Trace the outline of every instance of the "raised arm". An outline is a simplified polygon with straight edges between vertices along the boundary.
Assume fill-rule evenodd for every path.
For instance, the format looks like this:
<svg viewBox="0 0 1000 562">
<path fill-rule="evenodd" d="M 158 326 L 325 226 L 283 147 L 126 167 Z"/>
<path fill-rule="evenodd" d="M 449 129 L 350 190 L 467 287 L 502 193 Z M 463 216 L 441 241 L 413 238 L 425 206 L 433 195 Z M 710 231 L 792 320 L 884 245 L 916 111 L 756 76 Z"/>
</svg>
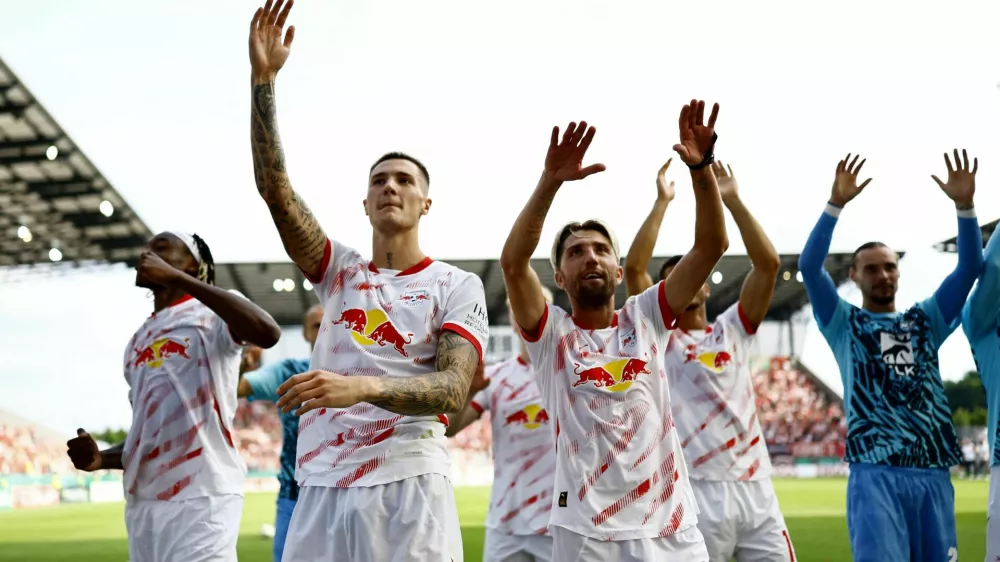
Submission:
<svg viewBox="0 0 1000 562">
<path fill-rule="evenodd" d="M 649 214 L 638 231 L 631 245 L 625 260 L 624 274 L 627 291 L 630 296 L 641 293 L 653 285 L 654 281 L 648 271 L 649 264 L 665 213 L 669 204 L 675 196 L 674 182 L 667 183 L 665 174 L 672 160 L 670 158 L 661 168 L 657 177 L 657 198 Z"/>
<path fill-rule="evenodd" d="M 582 167 L 582 160 L 596 133 L 594 126 L 588 129 L 586 121 L 579 124 L 569 123 L 560 143 L 558 126 L 553 128 L 542 175 L 532 195 L 515 222 L 502 250 L 500 262 L 511 307 L 516 321 L 520 329 L 528 333 L 535 333 L 540 325 L 546 305 L 540 280 L 530 265 L 530 260 L 539 242 L 545 219 L 556 193 L 564 182 L 579 180 L 605 169 L 603 163 Z"/>
<path fill-rule="evenodd" d="M 980 335 L 995 328 L 1000 317 L 1000 234 L 994 231 L 985 250 L 983 271 L 966 305 L 965 322 L 964 329 L 969 337 Z"/>
<path fill-rule="evenodd" d="M 681 142 L 673 147 L 691 171 L 696 207 L 695 240 L 691 250 L 687 252 L 664 282 L 664 292 L 674 318 L 679 316 L 702 287 L 728 247 L 722 201 L 714 174 L 709 167 L 714 160 L 714 145 L 717 138 L 714 129 L 719 110 L 719 104 L 714 105 L 707 125 L 703 125 L 705 101 L 693 100 L 681 110 L 679 122 Z"/>
<path fill-rule="evenodd" d="M 839 299 L 836 287 L 831 277 L 825 268 L 825 262 L 828 255 L 834 229 L 841 210 L 869 184 L 870 178 L 858 186 L 856 177 L 866 160 L 857 165 L 858 155 L 848 164 L 851 156 L 849 153 L 838 165 L 830 199 L 823 214 L 810 234 L 800 256 L 798 265 L 808 297 L 821 326 L 826 326 L 834 316 Z"/>
<path fill-rule="evenodd" d="M 154 252 L 147 250 L 141 255 L 137 269 L 140 276 L 160 286 L 179 289 L 196 299 L 216 313 L 227 325 L 233 337 L 238 341 L 250 343 L 266 349 L 272 347 L 279 341 L 281 333 L 280 328 L 269 314 L 251 301 L 232 292 L 201 281 L 190 275 L 169 265 Z"/>
<path fill-rule="evenodd" d="M 982 271 L 984 264 L 981 233 L 974 207 L 975 175 L 978 170 L 978 159 L 974 159 L 971 169 L 966 150 L 961 151 L 965 161 L 959 159 L 958 149 L 954 149 L 955 164 L 954 169 L 946 152 L 944 156 L 948 171 L 948 180 L 945 184 L 936 176 L 931 176 L 949 198 L 954 201 L 958 217 L 958 262 L 954 271 L 947 276 L 935 293 L 934 297 L 945 323 L 950 325 L 959 316 L 970 290 Z M 984 312 L 997 309 L 997 304 L 992 302 Z M 990 326 L 995 323 L 997 315 L 993 314 Z"/>
<path fill-rule="evenodd" d="M 278 388 L 279 399 L 276 405 L 287 413 L 302 405 L 296 412 L 297 416 L 320 407 L 344 408 L 364 401 L 397 414 L 416 416 L 455 413 L 464 410 L 470 392 L 478 391 L 482 385 L 474 382 L 480 360 L 478 350 L 469 340 L 455 332 L 445 331 L 440 337 L 437 352 L 437 371 L 423 375 L 409 377 L 387 376 L 377 377 L 355 376 L 350 377 L 319 370 L 315 370 L 291 377 Z"/>
<path fill-rule="evenodd" d="M 752 265 L 752 269 L 744 281 L 739 298 L 739 303 L 743 313 L 755 330 L 765 319 L 771 301 L 780 264 L 780 257 L 762 228 L 741 200 L 736 179 L 730 167 L 723 166 L 721 162 L 716 162 L 711 166 L 718 182 L 722 200 L 738 227 Z"/>
<path fill-rule="evenodd" d="M 289 27 L 283 42 L 281 37 L 284 24 L 293 3 L 291 0 L 282 8 L 283 0 L 268 0 L 264 8 L 257 10 L 250 26 L 250 55 L 252 71 L 251 140 L 255 179 L 259 193 L 267 204 L 287 254 L 306 275 L 315 281 L 321 278 L 324 253 L 328 251 L 327 236 L 303 200 L 292 188 L 285 166 L 285 157 L 278 132 L 275 103 L 275 76 L 288 58 L 294 34 L 294 26 Z"/>
</svg>

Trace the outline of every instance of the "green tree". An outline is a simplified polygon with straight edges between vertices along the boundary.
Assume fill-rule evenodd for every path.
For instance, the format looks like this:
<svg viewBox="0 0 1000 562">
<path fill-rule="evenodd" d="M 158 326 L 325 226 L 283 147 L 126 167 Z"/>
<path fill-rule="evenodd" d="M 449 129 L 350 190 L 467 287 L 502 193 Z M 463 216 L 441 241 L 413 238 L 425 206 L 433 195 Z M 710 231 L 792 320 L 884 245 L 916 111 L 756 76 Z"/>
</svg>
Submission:
<svg viewBox="0 0 1000 562">
<path fill-rule="evenodd" d="M 987 426 L 988 421 L 987 414 L 987 409 L 979 407 L 981 408 L 977 408 L 970 413 L 970 425 L 974 427 L 983 427 Z"/>
<path fill-rule="evenodd" d="M 127 435 L 127 431 L 123 429 L 114 429 L 108 428 L 100 432 L 90 433 L 95 440 L 103 441 L 109 444 L 114 445 L 125 442 Z"/>
<path fill-rule="evenodd" d="M 959 409 L 964 409 L 970 414 L 978 408 L 985 409 L 987 405 L 986 395 L 981 382 L 979 375 L 976 371 L 968 371 L 960 381 L 946 381 L 942 384 L 953 413 Z"/>
<path fill-rule="evenodd" d="M 970 412 L 964 408 L 959 408 L 954 410 L 953 411 L 953 422 L 956 427 L 969 427 L 971 424 L 971 419 Z"/>
</svg>

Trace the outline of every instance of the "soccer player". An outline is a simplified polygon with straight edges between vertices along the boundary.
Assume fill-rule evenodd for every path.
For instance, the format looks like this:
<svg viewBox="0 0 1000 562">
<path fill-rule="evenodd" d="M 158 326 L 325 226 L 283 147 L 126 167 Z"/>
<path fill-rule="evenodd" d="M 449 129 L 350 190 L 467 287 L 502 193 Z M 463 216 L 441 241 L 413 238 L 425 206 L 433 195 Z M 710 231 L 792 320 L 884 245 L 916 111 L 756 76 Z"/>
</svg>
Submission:
<svg viewBox="0 0 1000 562">
<path fill-rule="evenodd" d="M 626 301 L 621 310 L 615 311 L 614 293 L 623 276 L 616 238 L 605 224 L 597 220 L 568 224 L 559 230 L 550 256 L 557 285 L 570 296 L 571 314 L 545 301 L 538 276 L 530 265 L 550 204 L 564 182 L 579 180 L 606 169 L 601 163 L 582 167 L 583 158 L 597 131 L 585 123 L 570 123 L 560 141 L 558 127 L 554 128 L 540 181 L 511 230 L 500 259 L 515 320 L 527 344 L 543 401 L 556 424 L 557 456 L 551 526 L 554 561 L 655 560 L 708 561 L 705 542 L 697 527 L 697 513 L 678 436 L 672 424 L 670 393 L 664 371 L 664 353 L 677 318 L 698 293 L 728 245 L 718 185 L 711 171 L 718 104 L 704 126 L 704 102 L 693 100 L 680 113 L 681 142 L 673 147 L 691 169 L 697 208 L 695 242 L 669 279 Z"/>
<path fill-rule="evenodd" d="M 299 488 L 295 478 L 296 447 L 298 435 L 299 420 L 298 416 L 278 410 L 282 428 L 282 447 L 280 457 L 280 471 L 278 477 L 280 485 L 277 501 L 273 550 L 273 562 L 280 562 L 289 524 L 298 496 Z M 292 376 L 309 371 L 309 357 L 302 358 L 289 358 L 252 371 L 241 377 L 238 388 L 238 396 L 247 398 L 250 402 L 258 400 L 277 402 L 279 398 L 277 391 L 278 387 Z M 323 318 L 323 308 L 319 305 L 315 305 L 306 312 L 303 319 L 303 336 L 313 350 Z"/>
<path fill-rule="evenodd" d="M 894 560 L 957 560 L 954 493 L 948 469 L 961 459 L 951 412 L 939 372 L 938 349 L 955 328 L 965 299 L 982 268 L 981 236 L 973 204 L 975 170 L 960 161 L 956 150 L 956 169 L 945 156 L 949 174 L 947 183 L 931 176 L 956 206 L 958 218 L 958 264 L 932 296 L 899 313 L 894 302 L 899 276 L 897 255 L 881 242 L 868 242 L 855 251 L 849 275 L 863 293 L 862 307 L 855 307 L 839 297 L 835 285 L 824 267 L 836 221 L 845 205 L 861 193 L 871 180 L 858 184 L 857 177 L 864 163 L 848 156 L 838 164 L 830 200 L 808 239 L 798 264 L 819 327 L 836 358 L 843 382 L 847 425 L 846 462 L 851 463 L 847 495 L 847 522 L 855 562 Z"/>
<path fill-rule="evenodd" d="M 292 4 L 279 1 L 256 11 L 250 27 L 250 54 L 252 73 L 251 143 L 258 190 L 270 210 L 287 253 L 313 284 L 326 313 L 307 373 L 295 375 L 279 387 L 279 408 L 300 415 L 296 477 L 301 489 L 288 532 L 283 558 L 285 562 L 343 559 L 357 562 L 395 560 L 462 560 L 462 542 L 452 486 L 448 478 L 450 463 L 445 435 L 446 413 L 456 413 L 465 408 L 469 394 L 478 391 L 483 377 L 477 374 L 489 333 L 483 282 L 476 276 L 427 257 L 420 249 L 418 231 L 421 218 L 431 210 L 428 169 L 413 157 L 397 153 L 385 154 L 371 168 L 364 208 L 372 226 L 372 260 L 328 237 L 291 185 L 278 132 L 274 98 L 275 78 L 287 58 L 294 34 L 291 26 L 282 40 L 282 30 Z"/>
<path fill-rule="evenodd" d="M 94 439 L 82 429 L 67 443 L 69 456 L 77 469 L 87 471 L 115 469 L 124 470 L 125 512 L 130 562 L 207 561 L 237 561 L 236 546 L 243 505 L 243 486 L 246 470 L 230 434 L 237 404 L 236 394 L 242 347 L 247 343 L 270 349 L 279 339 L 281 331 L 270 315 L 244 297 L 214 286 L 214 262 L 208 246 L 196 235 L 180 232 L 164 232 L 153 237 L 139 259 L 135 285 L 154 291 L 154 311 L 131 338 L 124 355 L 124 373 L 133 410 L 133 420 L 125 443 L 100 452 Z"/>
<path fill-rule="evenodd" d="M 541 399 L 526 346 L 521 340 L 519 356 L 488 368 L 485 375 L 490 384 L 476 394 L 462 413 L 453 417 L 445 435 L 452 437 L 477 419 L 487 410 L 491 411 L 492 443 L 494 472 L 483 553 L 483 562 L 550 562 L 552 555 L 552 539 L 548 529 L 555 464 L 555 442 L 554 423 Z M 543 286 L 542 292 L 547 303 L 552 303 L 552 293 Z M 508 311 L 512 327 L 514 322 L 508 300 Z M 551 377 L 551 373 L 539 375 Z"/>
<path fill-rule="evenodd" d="M 752 267 L 743 284 L 739 300 L 708 324 L 705 307 L 710 291 L 707 283 L 678 318 L 678 328 L 667 349 L 667 372 L 675 422 L 689 470 L 693 491 L 700 509 L 698 522 L 712 562 L 747 561 L 794 562 L 794 552 L 770 477 L 773 470 L 756 411 L 756 398 L 749 363 L 754 335 L 767 314 L 781 260 L 767 236 L 741 200 L 735 176 L 717 160 L 711 167 L 719 186 L 721 198 L 740 230 Z M 625 279 L 630 296 L 642 293 L 654 284 L 647 270 L 667 204 L 673 199 L 673 186 L 664 179 L 665 165 L 658 174 L 658 201 L 635 238 L 625 262 Z M 666 280 L 682 257 L 669 258 L 660 271 L 659 280 Z"/>
</svg>

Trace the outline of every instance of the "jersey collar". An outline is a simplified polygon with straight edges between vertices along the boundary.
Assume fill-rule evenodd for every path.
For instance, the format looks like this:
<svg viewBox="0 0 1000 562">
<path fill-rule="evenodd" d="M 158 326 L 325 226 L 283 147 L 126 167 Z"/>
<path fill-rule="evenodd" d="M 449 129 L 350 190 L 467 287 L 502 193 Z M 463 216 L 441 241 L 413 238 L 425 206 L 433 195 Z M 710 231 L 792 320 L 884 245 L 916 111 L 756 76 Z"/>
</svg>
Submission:
<svg viewBox="0 0 1000 562">
<path fill-rule="evenodd" d="M 425 269 L 432 264 L 434 260 L 430 257 L 426 257 L 416 264 L 396 274 L 397 277 L 412 275 L 417 273 Z M 378 274 L 380 272 L 373 262 L 369 260 L 368 267 L 371 272 Z"/>
</svg>

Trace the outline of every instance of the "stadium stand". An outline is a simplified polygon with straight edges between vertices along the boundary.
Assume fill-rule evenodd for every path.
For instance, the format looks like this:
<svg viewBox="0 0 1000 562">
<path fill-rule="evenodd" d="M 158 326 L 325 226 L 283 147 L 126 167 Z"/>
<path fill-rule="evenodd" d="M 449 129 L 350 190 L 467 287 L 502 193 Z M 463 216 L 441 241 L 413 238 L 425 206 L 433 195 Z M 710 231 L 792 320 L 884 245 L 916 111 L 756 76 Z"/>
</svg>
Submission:
<svg viewBox="0 0 1000 562">
<path fill-rule="evenodd" d="M 143 246 L 151 236 L 150 230 L 4 62 L 0 58 L 0 230 L 6 234 L 0 238 L 0 279 L 7 281 L 21 280 L 70 268 L 89 267 L 107 267 L 110 263 L 134 266 Z"/>
<path fill-rule="evenodd" d="M 0 475 L 10 474 L 43 475 L 73 472 L 73 467 L 65 453 L 65 441 L 58 433 L 38 426 L 12 413 L 0 411 Z"/>
</svg>

